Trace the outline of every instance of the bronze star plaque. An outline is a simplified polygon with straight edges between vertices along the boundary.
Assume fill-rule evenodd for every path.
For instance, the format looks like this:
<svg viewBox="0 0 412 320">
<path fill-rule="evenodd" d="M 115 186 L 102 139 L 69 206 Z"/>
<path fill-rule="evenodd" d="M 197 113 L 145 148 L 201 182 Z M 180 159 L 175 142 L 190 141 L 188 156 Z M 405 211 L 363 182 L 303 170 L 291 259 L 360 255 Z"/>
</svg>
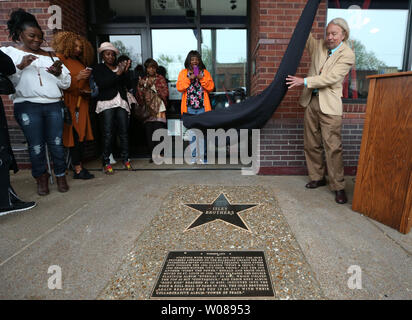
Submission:
<svg viewBox="0 0 412 320">
<path fill-rule="evenodd" d="M 178 252 L 169 252 L 151 296 L 153 298 L 233 298 L 274 297 L 274 293 L 271 280 L 269 275 L 265 256 L 263 251 L 180 251 Z"/>
<path fill-rule="evenodd" d="M 251 232 L 249 228 L 243 220 L 238 214 L 239 213 L 246 210 L 257 206 L 257 204 L 230 204 L 223 192 L 213 203 L 209 204 L 184 204 L 187 206 L 201 212 L 201 214 L 196 219 L 185 231 L 198 227 L 204 224 L 209 223 L 216 220 L 220 220 L 224 222 L 235 226 L 246 231 Z"/>
</svg>

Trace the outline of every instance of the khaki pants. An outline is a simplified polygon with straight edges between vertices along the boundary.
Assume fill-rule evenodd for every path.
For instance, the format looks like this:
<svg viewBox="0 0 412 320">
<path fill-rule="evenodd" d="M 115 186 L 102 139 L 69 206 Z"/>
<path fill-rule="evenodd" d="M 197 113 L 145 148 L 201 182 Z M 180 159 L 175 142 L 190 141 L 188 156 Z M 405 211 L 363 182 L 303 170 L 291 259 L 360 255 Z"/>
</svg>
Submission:
<svg viewBox="0 0 412 320">
<path fill-rule="evenodd" d="M 310 103 L 306 108 L 304 118 L 304 149 L 309 176 L 311 180 L 321 180 L 325 175 L 325 165 L 323 159 L 323 150 L 325 151 L 325 155 L 330 187 L 332 191 L 342 190 L 345 186 L 343 161 L 342 156 L 341 130 L 342 122 L 342 116 L 324 114 L 320 109 L 318 96 L 313 96 Z"/>
</svg>

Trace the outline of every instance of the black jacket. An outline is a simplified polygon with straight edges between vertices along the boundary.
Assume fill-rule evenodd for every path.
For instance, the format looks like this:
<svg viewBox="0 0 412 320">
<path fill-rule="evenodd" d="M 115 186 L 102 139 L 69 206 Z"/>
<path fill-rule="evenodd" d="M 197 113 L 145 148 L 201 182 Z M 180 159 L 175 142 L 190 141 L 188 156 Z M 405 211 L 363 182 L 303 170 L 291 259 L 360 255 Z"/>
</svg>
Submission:
<svg viewBox="0 0 412 320">
<path fill-rule="evenodd" d="M 15 174 L 18 170 L 17 164 L 12 151 L 8 129 L 8 125 L 2 100 L 0 99 L 0 157 L 1 163 L 9 166 L 10 170 L 14 170 Z M 16 72 L 15 66 L 11 58 L 0 50 L 0 72 L 4 75 L 10 76 Z"/>
<path fill-rule="evenodd" d="M 97 65 L 93 69 L 93 76 L 94 80 L 98 86 L 99 92 L 98 96 L 96 100 L 99 101 L 105 101 L 114 99 L 120 91 L 121 98 L 127 101 L 127 90 L 131 87 L 130 78 L 125 73 L 119 76 L 104 64 L 102 63 Z"/>
</svg>

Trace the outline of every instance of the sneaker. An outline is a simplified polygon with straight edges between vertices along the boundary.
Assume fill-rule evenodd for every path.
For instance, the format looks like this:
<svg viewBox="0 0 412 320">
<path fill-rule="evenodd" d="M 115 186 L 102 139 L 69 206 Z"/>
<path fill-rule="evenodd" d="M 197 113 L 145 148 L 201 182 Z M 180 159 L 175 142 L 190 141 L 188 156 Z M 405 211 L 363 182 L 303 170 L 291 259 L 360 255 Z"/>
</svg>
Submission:
<svg viewBox="0 0 412 320">
<path fill-rule="evenodd" d="M 125 161 L 124 164 L 125 169 L 129 170 L 127 171 L 132 171 L 133 169 L 130 163 L 130 161 Z"/>
<path fill-rule="evenodd" d="M 202 164 L 207 164 L 207 160 L 206 159 L 202 160 L 204 159 L 199 159 L 199 163 Z"/>
<path fill-rule="evenodd" d="M 105 165 L 103 169 L 103 172 L 108 175 L 113 175 L 114 173 L 114 171 L 111 165 L 109 164 L 107 165 Z"/>
<path fill-rule="evenodd" d="M 88 171 L 87 169 L 83 168 L 82 169 L 79 173 L 74 172 L 73 179 L 80 179 L 84 180 L 93 179 L 95 176 Z"/>
<path fill-rule="evenodd" d="M 191 158 L 190 163 L 191 164 L 196 164 L 197 162 L 196 158 Z"/>
<path fill-rule="evenodd" d="M 9 208 L 0 208 L 0 216 L 16 212 L 25 211 L 31 209 L 36 206 L 36 202 L 25 202 L 18 200 L 17 200 L 13 202 L 11 207 Z"/>
<path fill-rule="evenodd" d="M 113 154 L 110 154 L 109 158 L 110 160 L 110 164 L 115 164 L 118 162 L 114 159 Z"/>
</svg>

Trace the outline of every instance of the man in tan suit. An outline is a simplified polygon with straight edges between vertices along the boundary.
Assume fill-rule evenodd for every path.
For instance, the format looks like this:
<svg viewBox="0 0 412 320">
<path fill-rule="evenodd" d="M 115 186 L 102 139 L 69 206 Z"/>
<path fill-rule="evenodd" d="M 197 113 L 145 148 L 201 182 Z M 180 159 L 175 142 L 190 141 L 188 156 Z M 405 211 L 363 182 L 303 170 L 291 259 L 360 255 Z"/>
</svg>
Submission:
<svg viewBox="0 0 412 320">
<path fill-rule="evenodd" d="M 335 199 L 337 203 L 342 204 L 347 202 L 345 191 L 344 171 L 342 155 L 341 130 L 342 122 L 342 83 L 355 61 L 355 55 L 346 42 L 349 37 L 349 28 L 347 22 L 341 18 L 335 18 L 327 26 L 325 40 L 316 40 L 310 35 L 306 44 L 308 50 L 311 57 L 311 64 L 307 78 L 302 78 L 291 76 L 286 77 L 288 88 L 304 85 L 304 89 L 300 99 L 300 104 L 305 107 L 304 124 L 304 147 L 309 176 L 311 180 L 305 187 L 309 188 L 315 188 L 326 185 L 325 172 L 325 165 L 323 159 L 323 151 L 324 149 L 330 188 L 335 192 Z"/>
</svg>

